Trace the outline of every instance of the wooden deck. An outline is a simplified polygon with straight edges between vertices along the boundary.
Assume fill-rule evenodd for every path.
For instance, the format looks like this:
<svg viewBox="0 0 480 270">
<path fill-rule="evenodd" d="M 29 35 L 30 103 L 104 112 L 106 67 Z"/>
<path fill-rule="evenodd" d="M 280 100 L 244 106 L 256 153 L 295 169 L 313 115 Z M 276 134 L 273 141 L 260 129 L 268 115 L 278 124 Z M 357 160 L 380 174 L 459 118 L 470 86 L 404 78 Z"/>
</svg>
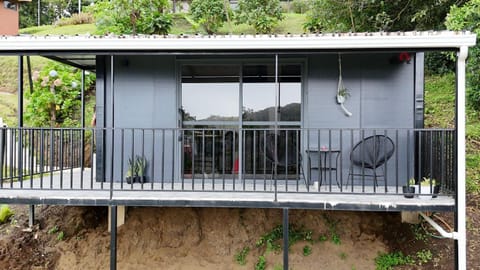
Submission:
<svg viewBox="0 0 480 270">
<path fill-rule="evenodd" d="M 112 185 L 108 183 L 96 182 L 91 170 L 87 168 L 83 172 L 83 177 L 80 169 L 67 170 L 62 173 L 44 174 L 42 178 L 38 176 L 11 183 L 4 182 L 0 191 L 0 203 L 45 204 L 84 205 L 170 206 L 183 207 L 225 207 L 268 208 L 294 208 L 332 210 L 389 211 L 454 211 L 455 199 L 450 196 L 439 196 L 435 198 L 422 197 L 406 198 L 394 186 L 386 187 L 378 187 L 374 190 L 372 186 L 364 186 L 344 187 L 340 188 L 336 184 L 306 187 L 304 181 L 291 180 L 287 182 L 283 180 L 277 180 L 276 189 L 274 181 L 268 180 L 229 180 L 204 178 L 195 180 L 187 179 L 182 182 L 146 183 L 142 184 L 138 183 L 131 184 L 116 182 Z"/>
</svg>

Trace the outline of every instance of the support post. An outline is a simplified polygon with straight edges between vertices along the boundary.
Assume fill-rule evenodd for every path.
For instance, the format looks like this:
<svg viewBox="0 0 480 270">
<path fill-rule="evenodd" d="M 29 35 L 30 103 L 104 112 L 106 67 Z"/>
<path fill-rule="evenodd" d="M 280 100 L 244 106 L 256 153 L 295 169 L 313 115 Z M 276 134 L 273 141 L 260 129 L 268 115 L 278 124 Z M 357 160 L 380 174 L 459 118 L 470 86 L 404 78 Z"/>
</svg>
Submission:
<svg viewBox="0 0 480 270">
<path fill-rule="evenodd" d="M 81 134 L 81 168 L 82 172 L 84 171 L 84 167 L 85 155 L 84 157 L 85 151 L 85 129 L 86 125 L 85 118 L 85 70 L 82 69 L 81 78 L 81 83 L 80 88 L 81 86 L 81 125 L 82 129 Z M 92 146 L 93 148 L 93 143 Z"/>
<path fill-rule="evenodd" d="M 116 258 L 117 252 L 117 226 L 111 226 L 111 231 L 110 252 L 110 269 L 112 270 L 116 270 L 117 262 Z M 111 212 L 110 211 L 112 224 L 116 224 L 117 222 L 117 206 L 113 204 L 110 208 Z"/>
<path fill-rule="evenodd" d="M 29 226 L 31 229 L 34 225 L 35 213 L 35 205 L 29 205 Z"/>
<path fill-rule="evenodd" d="M 455 242 L 456 256 L 456 269 L 463 270 L 467 270 L 466 255 L 466 185 L 466 167 L 465 140 L 466 116 L 465 111 L 466 101 L 465 93 L 466 95 L 466 59 L 468 55 L 468 47 L 463 45 L 458 53 L 457 64 L 457 87 L 456 122 L 457 140 L 456 144 L 457 150 L 457 181 L 456 196 L 455 229 L 458 233 L 458 238 Z"/>
<path fill-rule="evenodd" d="M 289 234 L 288 236 L 289 228 L 289 217 L 288 208 L 284 208 L 283 211 L 283 248 L 284 246 L 283 255 L 283 268 L 284 270 L 288 270 L 289 268 L 288 251 L 289 253 Z"/>
</svg>

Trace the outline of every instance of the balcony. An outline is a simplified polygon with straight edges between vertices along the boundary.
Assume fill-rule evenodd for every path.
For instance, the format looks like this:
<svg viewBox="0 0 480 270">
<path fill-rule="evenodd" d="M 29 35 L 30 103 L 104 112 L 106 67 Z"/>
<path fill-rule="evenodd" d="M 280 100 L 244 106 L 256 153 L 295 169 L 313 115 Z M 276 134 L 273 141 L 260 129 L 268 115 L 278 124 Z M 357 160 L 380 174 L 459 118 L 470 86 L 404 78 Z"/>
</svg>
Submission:
<svg viewBox="0 0 480 270">
<path fill-rule="evenodd" d="M 451 129 L 368 129 L 232 128 L 220 129 L 194 128 L 172 129 L 140 129 L 118 128 L 112 129 L 2 128 L 0 135 L 0 192 L 6 202 L 83 204 L 106 205 L 114 200 L 117 204 L 150 205 L 174 205 L 239 207 L 252 206 L 279 206 L 336 209 L 370 209 L 453 210 L 456 181 L 455 131 Z M 418 189 L 412 198 L 406 198 L 402 188 L 413 178 Z M 428 188 L 419 193 L 419 182 L 422 178 L 435 179 Z M 440 191 L 432 199 L 432 190 Z"/>
</svg>

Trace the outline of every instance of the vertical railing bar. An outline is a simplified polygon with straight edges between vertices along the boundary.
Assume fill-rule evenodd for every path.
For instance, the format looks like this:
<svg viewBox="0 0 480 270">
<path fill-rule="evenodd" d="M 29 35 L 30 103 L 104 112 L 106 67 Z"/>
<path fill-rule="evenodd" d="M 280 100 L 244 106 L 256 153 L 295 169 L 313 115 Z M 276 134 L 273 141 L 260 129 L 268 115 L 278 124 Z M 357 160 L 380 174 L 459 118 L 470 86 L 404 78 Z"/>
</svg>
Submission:
<svg viewBox="0 0 480 270">
<path fill-rule="evenodd" d="M 186 168 L 185 166 L 185 162 L 187 155 L 187 154 L 185 151 L 185 130 L 183 129 L 179 129 L 181 141 L 180 146 L 181 156 L 181 160 L 180 164 L 181 168 L 180 172 L 181 184 L 181 190 L 183 191 L 185 188 L 185 172 Z"/>
<path fill-rule="evenodd" d="M 395 144 L 397 147 L 396 151 L 395 152 L 395 182 L 396 188 L 395 193 L 398 194 L 399 192 L 399 167 L 398 169 L 399 161 L 399 151 L 400 149 L 398 139 L 399 141 L 399 131 L 397 128 L 395 131 Z M 408 169 L 407 171 L 407 182 L 408 180 Z M 408 162 L 408 155 L 407 157 L 407 164 Z"/>
<path fill-rule="evenodd" d="M 162 151 L 161 158 L 161 162 L 162 166 L 161 167 L 161 187 L 162 191 L 164 189 L 165 175 L 165 139 L 165 129 L 162 129 L 162 148 L 161 146 Z"/>
<path fill-rule="evenodd" d="M 298 193 L 299 189 L 299 182 L 301 181 L 300 177 L 301 172 L 303 172 L 303 170 L 304 169 L 300 168 L 301 164 L 301 158 L 299 154 L 300 148 L 300 140 L 299 135 L 301 131 L 300 129 L 299 129 L 295 131 L 295 160 L 296 158 L 295 164 L 296 164 L 295 168 L 296 178 L 298 178 L 298 180 L 296 182 L 296 187 L 295 189 Z M 305 177 L 304 175 L 303 173 L 303 177 Z"/>
<path fill-rule="evenodd" d="M 285 130 L 285 165 L 284 163 L 285 167 L 285 191 L 288 191 L 288 185 L 289 181 L 288 174 L 288 166 L 290 161 L 289 158 L 288 154 L 289 142 L 288 138 L 289 130 Z"/>
<path fill-rule="evenodd" d="M 74 137 L 73 131 L 75 130 L 71 129 L 70 130 L 70 168 L 70 189 L 73 189 L 73 164 L 74 160 L 73 156 L 73 149 L 74 151 L 73 143 L 71 143 L 75 141 L 73 137 Z"/>
<path fill-rule="evenodd" d="M 417 138 L 418 150 L 418 156 L 417 154 L 418 162 L 418 182 L 419 186 L 421 185 L 422 175 L 422 154 L 422 150 L 423 134 L 422 130 L 419 130 Z M 420 194 L 421 192 L 421 187 L 420 189 Z"/>
<path fill-rule="evenodd" d="M 406 148 L 407 156 L 407 177 L 408 182 L 412 176 L 411 167 L 411 163 L 410 159 L 411 153 L 410 154 L 411 148 L 411 144 L 410 140 L 411 130 L 408 129 L 406 132 L 407 132 L 406 141 L 407 139 L 407 150 Z M 414 129 L 412 132 L 414 133 Z M 413 161 L 414 163 L 414 158 Z M 413 174 L 414 176 L 414 173 Z"/>
<path fill-rule="evenodd" d="M 143 128 L 141 129 L 142 139 L 141 157 L 142 160 L 145 159 L 145 129 Z M 146 175 L 141 175 L 142 179 L 140 179 L 141 185 L 141 190 L 145 189 L 144 188 L 144 182 L 146 179 Z M 145 171 L 144 172 L 145 174 Z"/>
<path fill-rule="evenodd" d="M 440 176 L 441 174 L 441 185 L 443 189 L 445 186 L 446 179 L 445 178 L 445 169 L 446 163 L 444 150 L 445 146 L 445 130 L 442 130 L 440 135 L 441 137 L 441 147 L 440 151 L 441 161 Z"/>
<path fill-rule="evenodd" d="M 310 188 L 311 180 L 311 160 L 310 155 L 311 157 L 310 146 L 310 141 L 311 129 L 306 129 L 306 145 L 305 149 L 306 153 L 307 170 L 306 175 L 307 181 L 305 181 L 307 186 L 306 188 L 308 192 L 309 190 L 310 192 L 309 186 Z M 303 163 L 302 166 L 304 166 Z"/>
<path fill-rule="evenodd" d="M 328 169 L 327 167 L 329 174 L 329 192 L 332 192 L 332 146 L 331 142 L 332 138 L 332 129 L 328 129 L 328 160 Z"/>
<path fill-rule="evenodd" d="M 236 184 L 235 167 L 236 159 L 235 154 L 236 156 L 235 150 L 238 145 L 235 143 L 236 141 L 235 131 L 233 131 L 233 145 L 234 147 L 232 153 L 233 158 L 232 159 L 233 163 L 232 164 L 232 183 L 233 181 L 232 186 L 233 190 L 237 189 L 236 188 Z"/>
<path fill-rule="evenodd" d="M 175 179 L 175 142 L 177 137 L 178 139 L 178 130 L 176 129 L 172 129 L 172 145 L 171 149 L 172 153 L 171 166 L 171 178 L 172 188 L 173 190 Z"/>
<path fill-rule="evenodd" d="M 244 176 L 246 165 L 246 153 L 245 148 L 246 150 L 246 144 L 247 130 L 243 129 L 240 129 L 241 135 L 243 135 L 239 137 L 239 141 L 241 138 L 241 145 L 242 149 L 241 154 L 241 162 L 239 162 L 239 178 L 242 184 L 242 189 L 244 192 L 246 187 L 245 178 L 245 174 Z M 240 172 L 241 170 L 241 174 Z"/>
<path fill-rule="evenodd" d="M 430 180 L 433 180 L 434 176 L 435 176 L 433 172 L 433 138 L 434 134 L 433 131 L 430 130 L 429 132 L 430 142 L 430 150 L 429 148 L 430 156 L 430 169 L 429 167 L 430 175 Z M 430 193 L 433 193 L 433 181 L 430 181 Z"/>
<path fill-rule="evenodd" d="M 39 149 L 40 155 L 40 168 L 39 166 L 40 174 L 40 188 L 43 189 L 43 180 L 44 162 L 44 139 L 45 141 L 44 129 L 41 129 L 40 132 L 40 144 L 39 142 L 40 151 Z M 2 186 L 3 188 L 3 184 L 2 182 Z"/>
<path fill-rule="evenodd" d="M 33 188 L 33 183 L 34 165 L 34 155 L 35 153 L 34 148 L 36 144 L 34 144 L 34 131 L 33 129 L 29 129 L 29 133 L 30 145 L 29 147 L 30 151 L 30 172 L 29 171 L 30 177 L 30 188 Z"/>
<path fill-rule="evenodd" d="M 125 129 L 122 128 L 121 131 L 121 145 L 120 150 L 121 154 L 120 155 L 120 164 L 121 162 L 120 169 L 120 190 L 123 190 L 124 186 L 123 187 L 124 181 L 124 170 L 125 148 L 125 137 L 124 135 Z"/>
<path fill-rule="evenodd" d="M 323 184 L 323 177 L 322 159 L 322 155 L 321 150 L 322 152 L 321 139 L 321 134 L 320 129 L 317 129 L 317 140 L 318 158 L 318 164 L 317 168 L 318 174 L 317 182 L 318 180 L 317 192 L 320 192 L 321 185 Z"/>
<path fill-rule="evenodd" d="M 339 167 L 336 171 L 336 176 L 338 179 L 338 173 L 340 176 L 340 192 L 343 192 L 343 154 L 342 156 L 343 150 L 343 129 L 340 129 L 339 132 L 340 139 L 339 142 L 339 151 L 340 151 L 336 158 L 337 159 L 337 163 Z M 340 159 L 340 161 L 338 164 L 338 159 Z"/>
<path fill-rule="evenodd" d="M 364 143 L 362 143 L 360 149 L 362 160 L 362 167 L 361 165 L 362 173 L 362 193 L 365 193 L 365 162 L 363 156 L 364 158 L 365 152 L 365 147 Z M 363 142 L 365 139 L 365 131 L 363 128 L 361 131 L 361 141 Z M 374 184 L 374 190 L 375 188 L 375 182 Z"/>
<path fill-rule="evenodd" d="M 9 168 L 10 184 L 10 188 L 13 188 L 14 172 L 13 173 L 14 163 L 14 146 L 16 142 L 16 138 L 15 140 L 16 134 L 16 129 L 11 128 L 10 141 L 10 160 L 9 164 L 10 164 Z"/>
<path fill-rule="evenodd" d="M 132 134 L 131 139 L 131 154 L 129 160 L 129 167 L 131 166 L 130 162 L 133 162 L 133 165 L 135 162 L 135 129 L 132 128 L 131 131 Z M 133 189 L 134 177 L 135 177 L 134 172 L 132 169 L 132 178 L 130 182 L 130 189 Z M 135 167 L 134 165 L 132 166 Z"/>
<path fill-rule="evenodd" d="M 111 154 L 111 159 L 110 178 L 110 197 L 111 199 L 113 195 L 114 185 L 114 177 L 115 167 L 114 169 L 115 161 L 115 154 L 114 149 L 115 151 L 115 133 L 116 129 L 112 127 L 111 130 L 112 135 Z M 133 181 L 132 179 L 132 183 L 133 185 Z"/>
<path fill-rule="evenodd" d="M 388 175 L 388 171 L 387 160 L 385 160 L 384 165 L 384 182 L 385 192 L 386 194 L 388 190 L 387 185 Z M 386 147 L 387 139 L 383 140 L 384 144 L 384 157 L 386 157 Z M 388 138 L 388 132 L 385 128 L 384 133 L 385 138 Z"/>
<path fill-rule="evenodd" d="M 254 128 L 253 133 L 253 182 L 253 190 L 256 191 L 256 186 L 257 182 L 256 175 L 256 167 L 257 163 L 256 152 L 256 131 Z"/>
<path fill-rule="evenodd" d="M 205 140 L 205 129 L 202 128 L 202 164 L 202 170 L 201 168 L 202 176 L 202 183 L 201 188 L 203 192 L 205 185 L 205 154 L 206 150 Z"/>
<path fill-rule="evenodd" d="M 216 142 L 215 141 L 216 131 L 214 130 L 212 130 L 212 181 L 212 190 L 215 190 L 215 175 L 216 167 L 215 169 L 216 155 L 216 151 L 215 146 Z"/>
<path fill-rule="evenodd" d="M 263 131 L 263 164 L 264 182 L 264 189 L 262 190 L 266 191 L 266 180 L 267 182 L 266 174 L 267 176 L 266 167 L 266 135 L 267 131 L 265 128 Z"/>
<path fill-rule="evenodd" d="M 226 161 L 225 163 L 226 156 L 225 152 L 226 148 L 225 141 L 225 136 L 226 130 L 224 129 L 222 129 L 222 190 L 225 190 L 225 171 Z"/>
<path fill-rule="evenodd" d="M 192 129 L 192 178 L 191 187 L 193 191 L 195 189 L 194 185 L 195 179 L 195 161 L 196 143 L 195 138 L 196 128 Z"/>
<path fill-rule="evenodd" d="M 85 164 L 85 148 L 81 147 L 82 145 L 85 146 L 85 127 L 84 127 L 80 130 L 81 132 L 81 142 L 79 147 L 76 147 L 80 150 L 79 155 L 81 160 L 80 163 L 81 170 L 80 171 L 80 189 L 84 190 L 83 189 L 84 176 Z"/>
<path fill-rule="evenodd" d="M 94 173 L 94 165 L 95 167 L 94 160 L 94 148 L 96 144 L 96 129 L 92 129 L 92 137 L 91 142 L 92 140 L 90 152 L 91 160 L 90 181 L 90 188 L 93 189 Z"/>
<path fill-rule="evenodd" d="M 154 190 L 155 175 L 155 161 L 156 143 L 155 145 L 156 139 L 156 129 L 153 129 L 152 132 L 152 159 L 150 169 L 151 167 L 151 180 L 150 189 L 153 190 Z M 183 176 L 182 177 L 182 185 L 183 183 Z M 183 170 L 182 169 L 182 173 L 183 175 Z M 182 148 L 183 150 L 183 147 Z"/>
<path fill-rule="evenodd" d="M 18 158 L 17 156 L 18 162 L 18 170 L 16 170 L 18 174 L 17 173 L 18 180 L 20 183 L 20 188 L 23 189 L 23 169 L 24 171 L 23 164 L 24 160 L 23 155 L 23 128 L 19 127 L 18 142 Z"/>
<path fill-rule="evenodd" d="M 60 129 L 60 146 L 59 144 L 60 149 L 59 151 L 60 155 L 59 159 L 60 165 L 60 189 L 63 189 L 63 167 L 64 169 L 63 158 L 64 158 L 63 154 L 64 148 L 63 150 L 64 138 L 64 129 Z"/>
</svg>

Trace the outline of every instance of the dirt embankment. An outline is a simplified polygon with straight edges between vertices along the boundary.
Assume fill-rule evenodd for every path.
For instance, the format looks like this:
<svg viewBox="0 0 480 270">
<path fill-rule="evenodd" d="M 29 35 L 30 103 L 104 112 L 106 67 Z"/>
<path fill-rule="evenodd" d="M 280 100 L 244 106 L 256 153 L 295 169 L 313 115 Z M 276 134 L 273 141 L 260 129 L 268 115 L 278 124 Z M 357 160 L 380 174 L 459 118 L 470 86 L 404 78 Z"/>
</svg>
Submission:
<svg viewBox="0 0 480 270">
<path fill-rule="evenodd" d="M 282 221 L 282 211 L 275 209 L 231 209 L 209 208 L 135 208 L 128 208 L 126 224 L 118 229 L 118 269 L 252 269 L 266 249 L 257 248 L 255 244 L 261 236 L 269 232 Z M 77 207 L 47 206 L 37 207 L 38 226 L 32 231 L 22 231 L 27 221 L 26 206 L 15 207 L 17 225 L 3 225 L 0 241 L 0 269 L 109 269 L 110 235 L 107 230 L 107 209 L 103 207 Z M 394 213 L 338 212 L 290 210 L 290 223 L 312 231 L 314 239 L 325 238 L 311 243 L 300 241 L 290 247 L 290 268 L 295 269 L 375 269 L 374 258 L 381 252 L 406 249 L 417 250 L 430 244 L 424 243 L 419 246 L 411 232 L 409 225 L 401 224 L 399 215 Z M 446 258 L 442 258 L 434 251 L 435 260 L 429 263 L 429 267 L 437 269 L 451 269 L 451 250 L 444 254 Z M 266 254 L 267 269 L 278 269 L 282 264 L 282 253 L 273 251 Z M 235 260 L 235 255 L 245 247 L 249 247 L 250 251 L 246 258 L 246 265 L 242 266 Z M 305 257 L 303 248 L 308 244 L 311 248 L 311 254 Z M 338 234 L 339 244 L 332 240 L 332 234 Z M 449 243 L 442 240 L 438 247 Z"/>
</svg>

